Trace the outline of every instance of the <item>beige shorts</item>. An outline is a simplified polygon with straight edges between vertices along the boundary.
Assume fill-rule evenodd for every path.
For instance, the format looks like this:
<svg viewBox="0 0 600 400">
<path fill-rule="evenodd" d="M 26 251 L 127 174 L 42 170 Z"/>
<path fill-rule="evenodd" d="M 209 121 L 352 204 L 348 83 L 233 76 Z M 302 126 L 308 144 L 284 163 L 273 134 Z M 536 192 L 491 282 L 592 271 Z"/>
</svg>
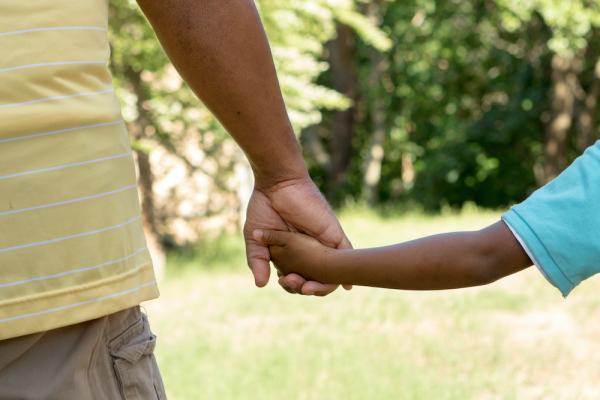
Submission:
<svg viewBox="0 0 600 400">
<path fill-rule="evenodd" d="M 147 318 L 137 306 L 105 317 L 66 327 L 7 340 L 0 341 L 0 400 L 116 400 L 123 399 L 164 400 L 166 396 L 153 352 L 157 338 L 150 330 Z"/>
</svg>

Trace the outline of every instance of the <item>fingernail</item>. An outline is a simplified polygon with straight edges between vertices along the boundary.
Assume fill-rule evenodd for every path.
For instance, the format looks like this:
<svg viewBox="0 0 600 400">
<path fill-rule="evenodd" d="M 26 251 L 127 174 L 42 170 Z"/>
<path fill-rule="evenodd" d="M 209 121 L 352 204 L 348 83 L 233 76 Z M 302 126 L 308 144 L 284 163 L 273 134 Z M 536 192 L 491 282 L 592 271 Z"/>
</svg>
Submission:
<svg viewBox="0 0 600 400">
<path fill-rule="evenodd" d="M 292 290 L 289 286 L 282 286 L 285 291 L 289 293 L 295 294 L 296 292 Z"/>
<path fill-rule="evenodd" d="M 255 278 L 255 283 L 256 287 L 261 288 L 265 286 L 266 286 L 266 282 L 264 282 L 258 278 Z"/>
</svg>

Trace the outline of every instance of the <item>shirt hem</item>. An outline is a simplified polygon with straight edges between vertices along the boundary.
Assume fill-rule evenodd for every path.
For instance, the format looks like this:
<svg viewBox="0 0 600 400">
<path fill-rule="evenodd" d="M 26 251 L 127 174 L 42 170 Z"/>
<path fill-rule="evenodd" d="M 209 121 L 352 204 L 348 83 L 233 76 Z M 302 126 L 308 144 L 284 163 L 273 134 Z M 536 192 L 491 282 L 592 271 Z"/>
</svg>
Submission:
<svg viewBox="0 0 600 400">
<path fill-rule="evenodd" d="M 506 223 L 526 252 L 547 280 L 560 291 L 563 297 L 567 297 L 575 286 L 554 260 L 542 242 L 533 230 L 523 218 L 513 208 L 502 216 L 502 220 Z"/>
<path fill-rule="evenodd" d="M 114 281 L 82 291 L 78 291 L 48 298 L 40 298 L 26 304 L 17 304 L 10 306 L 0 307 L 0 340 L 51 330 L 99 318 L 129 308 L 139 305 L 141 302 L 157 298 L 159 293 L 152 268 L 131 276 L 125 277 L 119 281 Z"/>
</svg>

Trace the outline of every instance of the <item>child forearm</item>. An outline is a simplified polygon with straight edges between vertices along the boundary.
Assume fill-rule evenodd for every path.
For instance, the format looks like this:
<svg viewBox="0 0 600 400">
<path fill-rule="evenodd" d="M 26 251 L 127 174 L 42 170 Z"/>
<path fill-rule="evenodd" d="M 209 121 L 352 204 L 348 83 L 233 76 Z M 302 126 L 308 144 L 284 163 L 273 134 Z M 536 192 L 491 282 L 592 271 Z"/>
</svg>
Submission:
<svg viewBox="0 0 600 400">
<path fill-rule="evenodd" d="M 380 248 L 356 250 L 331 250 L 325 254 L 323 268 L 314 271 L 313 279 L 320 279 L 324 282 L 339 283 L 388 288 L 418 290 L 447 289 L 483 285 L 523 269 L 531 265 L 529 258 L 508 228 L 502 221 L 483 230 L 475 232 L 453 233 L 438 235 L 392 246 Z"/>
</svg>

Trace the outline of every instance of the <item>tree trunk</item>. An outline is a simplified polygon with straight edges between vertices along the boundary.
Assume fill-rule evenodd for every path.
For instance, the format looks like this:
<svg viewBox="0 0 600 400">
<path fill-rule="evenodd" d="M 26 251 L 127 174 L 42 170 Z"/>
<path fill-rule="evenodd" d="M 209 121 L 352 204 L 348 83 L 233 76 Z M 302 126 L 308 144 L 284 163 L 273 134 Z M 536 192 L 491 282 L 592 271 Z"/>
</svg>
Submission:
<svg viewBox="0 0 600 400">
<path fill-rule="evenodd" d="M 544 152 L 543 183 L 547 183 L 559 174 L 567 165 L 567 152 L 568 134 L 572 126 L 575 101 L 575 95 L 577 88 L 578 81 L 572 59 L 566 58 L 558 55 L 554 55 L 552 61 L 552 83 L 551 120 L 547 127 L 544 148 Z"/>
<path fill-rule="evenodd" d="M 330 182 L 327 193 L 330 200 L 335 200 L 338 191 L 345 181 L 352 156 L 352 139 L 356 107 L 352 106 L 345 110 L 335 112 L 332 118 L 330 148 Z M 337 24 L 337 37 L 329 43 L 329 55 L 334 89 L 355 101 L 357 79 L 354 64 L 354 35 L 351 29 L 345 25 Z"/>
<path fill-rule="evenodd" d="M 401 161 L 402 169 L 402 180 L 404 188 L 411 188 L 414 182 L 416 175 L 413 158 L 412 154 L 408 152 L 403 152 Z"/>
<path fill-rule="evenodd" d="M 142 216 L 142 222 L 148 247 L 154 266 L 155 274 L 159 280 L 164 277 L 166 268 L 166 253 L 158 232 L 155 216 L 154 195 L 153 189 L 154 177 L 148 153 L 142 150 L 135 149 L 136 159 L 138 170 L 138 189 L 140 197 Z M 144 103 L 147 99 L 141 78 L 139 73 L 130 68 L 127 71 L 128 78 L 137 97 L 136 105 L 138 113 L 138 117 L 134 122 L 129 125 L 129 130 L 133 137 L 137 140 L 147 137 L 147 132 L 153 129 L 152 117 L 143 106 Z"/>
<path fill-rule="evenodd" d="M 595 65 L 593 81 L 589 90 L 585 95 L 582 102 L 583 103 L 577 119 L 579 131 L 577 143 L 578 150 L 582 152 L 588 147 L 592 145 L 598 138 L 597 127 L 597 105 L 598 97 L 600 94 L 600 60 L 598 60 Z"/>
<path fill-rule="evenodd" d="M 305 128 L 302 133 L 302 141 L 304 150 L 315 160 L 319 167 L 325 170 L 329 170 L 331 163 L 331 158 L 325 146 L 321 143 L 321 139 L 319 134 L 319 130 L 326 129 L 323 125 L 316 125 Z"/>
<path fill-rule="evenodd" d="M 363 197 L 370 205 L 374 205 L 378 199 L 378 186 L 381 179 L 381 172 L 384 155 L 384 146 L 386 135 L 386 126 L 385 119 L 386 115 L 383 102 L 380 96 L 376 96 L 372 101 L 371 116 L 373 133 L 368 147 L 368 151 L 364 167 L 363 190 Z M 376 71 L 373 75 L 373 80 L 379 79 L 381 74 Z M 375 71 L 381 69 L 376 66 L 372 69 Z"/>
<path fill-rule="evenodd" d="M 367 201 L 370 205 L 374 205 L 378 199 L 378 188 L 381 177 L 381 173 L 384 154 L 384 147 L 387 129 L 386 124 L 386 115 L 388 111 L 386 108 L 385 95 L 382 89 L 382 82 L 388 66 L 386 60 L 380 52 L 373 48 L 369 50 L 370 52 L 371 70 L 368 81 L 370 90 L 370 108 L 369 112 L 371 117 L 372 136 L 369 143 L 363 171 L 363 199 Z M 371 1 L 367 6 L 367 14 L 372 21 L 376 26 L 380 26 L 380 0 Z"/>
</svg>

